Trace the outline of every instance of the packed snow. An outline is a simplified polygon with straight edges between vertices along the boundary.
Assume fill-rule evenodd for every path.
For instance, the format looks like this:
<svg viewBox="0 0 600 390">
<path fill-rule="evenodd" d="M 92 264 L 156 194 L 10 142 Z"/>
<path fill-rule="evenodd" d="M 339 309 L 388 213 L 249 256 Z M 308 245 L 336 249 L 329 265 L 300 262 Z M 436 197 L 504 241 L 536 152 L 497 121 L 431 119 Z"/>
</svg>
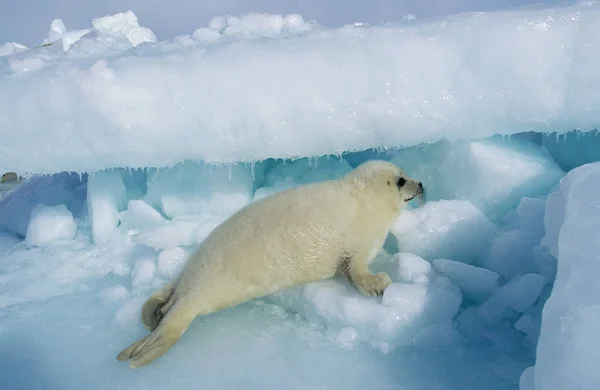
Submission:
<svg viewBox="0 0 600 390">
<path fill-rule="evenodd" d="M 383 147 L 412 146 L 447 139 L 483 138 L 498 134 L 508 135 L 528 131 L 557 132 L 594 130 L 600 123 L 600 75 L 595 71 L 600 47 L 600 3 L 585 2 L 561 8 L 472 13 L 431 20 L 406 20 L 384 25 L 353 24 L 330 29 L 296 15 L 249 14 L 214 18 L 206 27 L 166 41 L 158 41 L 131 12 L 94 19 L 88 32 L 64 30 L 58 22 L 49 35 L 56 43 L 0 57 L 0 124 L 4 135 L 0 169 L 32 173 L 79 172 L 114 167 L 169 167 L 188 159 L 212 163 L 251 162 L 272 158 L 310 157 Z M 489 152 L 487 146 L 474 144 L 469 152 L 480 157 Z M 539 167 L 532 164 L 524 176 L 534 174 Z"/>
<path fill-rule="evenodd" d="M 600 274 L 595 236 L 599 219 L 600 150 L 593 129 L 600 121 L 595 48 L 600 48 L 600 4 L 588 2 L 556 9 L 470 14 L 425 21 L 410 20 L 383 26 L 352 25 L 330 30 L 296 15 L 251 14 L 219 17 L 188 35 L 162 43 L 129 12 L 95 19 L 90 29 L 70 31 L 58 18 L 51 24 L 45 46 L 29 49 L 10 43 L 0 50 L 0 168 L 26 174 L 25 180 L 0 188 L 0 380 L 12 389 L 233 388 L 515 389 L 598 388 L 600 381 L 593 364 L 599 357 L 593 342 L 598 326 L 596 282 Z M 115 359 L 117 352 L 147 333 L 140 321 L 140 308 L 150 294 L 172 279 L 212 230 L 236 211 L 261 198 L 306 183 L 339 178 L 365 160 L 388 159 L 425 184 L 428 196 L 424 206 L 412 201 L 393 224 L 383 249 L 370 267 L 373 272 L 385 271 L 393 281 L 380 297 L 365 297 L 341 276 L 291 288 L 196 320 L 173 349 L 150 367 L 133 370 Z M 555 133 L 579 129 L 558 138 Z"/>
</svg>

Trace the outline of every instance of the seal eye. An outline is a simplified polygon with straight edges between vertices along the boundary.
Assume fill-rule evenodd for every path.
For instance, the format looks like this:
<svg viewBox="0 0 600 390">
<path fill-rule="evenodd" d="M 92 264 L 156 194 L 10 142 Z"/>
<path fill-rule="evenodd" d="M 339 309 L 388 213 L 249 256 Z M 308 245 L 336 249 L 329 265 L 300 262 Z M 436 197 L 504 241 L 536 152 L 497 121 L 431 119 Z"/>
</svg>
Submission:
<svg viewBox="0 0 600 390">
<path fill-rule="evenodd" d="M 397 182 L 397 186 L 400 188 L 404 186 L 406 182 L 406 181 L 407 180 L 402 177 L 400 177 Z"/>
</svg>

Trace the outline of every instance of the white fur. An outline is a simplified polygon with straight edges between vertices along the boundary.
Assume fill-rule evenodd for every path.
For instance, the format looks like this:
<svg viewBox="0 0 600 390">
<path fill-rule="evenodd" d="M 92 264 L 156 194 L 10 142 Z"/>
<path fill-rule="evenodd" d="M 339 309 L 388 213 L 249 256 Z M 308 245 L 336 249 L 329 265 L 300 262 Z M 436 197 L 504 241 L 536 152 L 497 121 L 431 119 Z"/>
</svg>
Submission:
<svg viewBox="0 0 600 390">
<path fill-rule="evenodd" d="M 206 315 L 289 287 L 332 277 L 338 272 L 342 272 L 354 286 L 366 295 L 380 295 L 391 281 L 386 273 L 372 274 L 367 267 L 381 249 L 392 223 L 409 198 L 418 193 L 419 185 L 391 163 L 380 161 L 371 161 L 361 165 L 340 179 L 301 186 L 266 197 L 251 204 L 239 211 L 215 229 L 204 241 L 196 253 L 191 257 L 177 279 L 154 294 L 144 305 L 142 317 L 151 334 L 122 351 L 118 356 L 119 360 L 131 359 L 130 366 L 135 367 L 146 364 L 164 354 L 186 330 L 197 316 Z M 396 184 L 399 177 L 403 177 L 408 181 L 400 189 Z"/>
</svg>

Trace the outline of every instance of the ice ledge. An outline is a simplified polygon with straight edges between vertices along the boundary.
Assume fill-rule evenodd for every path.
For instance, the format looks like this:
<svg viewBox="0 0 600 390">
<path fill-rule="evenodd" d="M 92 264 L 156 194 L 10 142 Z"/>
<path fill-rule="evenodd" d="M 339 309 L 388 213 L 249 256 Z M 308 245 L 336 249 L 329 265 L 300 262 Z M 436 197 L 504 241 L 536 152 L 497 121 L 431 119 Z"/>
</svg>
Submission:
<svg viewBox="0 0 600 390">
<path fill-rule="evenodd" d="M 286 158 L 332 154 L 384 146 L 406 146 L 446 139 L 452 140 L 533 131 L 592 130 L 600 126 L 600 74 L 595 70 L 600 50 L 600 4 L 587 1 L 570 7 L 507 12 L 465 14 L 441 20 L 413 21 L 384 26 L 352 25 L 337 29 L 327 29 L 295 20 L 295 29 L 285 29 L 285 18 L 262 18 L 233 20 L 233 32 L 223 39 L 225 28 L 215 21 L 211 28 L 222 37 L 212 42 L 207 30 L 166 42 L 148 40 L 134 47 L 121 23 L 104 23 L 119 28 L 100 34 L 84 35 L 65 52 L 58 44 L 0 57 L 0 170 L 39 173 L 66 171 L 88 172 L 111 167 L 165 167 L 188 159 L 209 162 L 251 162 L 271 157 Z M 67 34 L 60 25 L 56 33 Z"/>
</svg>

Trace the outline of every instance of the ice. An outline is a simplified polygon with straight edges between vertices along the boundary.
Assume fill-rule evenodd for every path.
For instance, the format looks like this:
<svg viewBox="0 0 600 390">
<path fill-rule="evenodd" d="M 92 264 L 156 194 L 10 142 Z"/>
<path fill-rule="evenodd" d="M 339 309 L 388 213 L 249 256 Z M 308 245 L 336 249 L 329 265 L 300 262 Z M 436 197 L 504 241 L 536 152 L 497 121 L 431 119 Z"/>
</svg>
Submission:
<svg viewBox="0 0 600 390">
<path fill-rule="evenodd" d="M 308 32 L 312 30 L 312 23 L 308 23 L 304 21 L 301 15 L 294 14 L 284 15 L 276 15 L 260 13 L 249 13 L 238 16 L 216 17 L 211 19 L 207 27 L 203 27 L 194 31 L 192 35 L 197 40 L 201 42 L 214 43 L 232 39 L 250 39 L 287 37 Z"/>
<path fill-rule="evenodd" d="M 226 40 L 218 43 L 200 42 L 190 36 L 154 43 L 152 37 L 128 12 L 94 21 L 94 30 L 71 45 L 65 54 L 61 48 L 43 47 L 0 58 L 0 115 L 4 137 L 0 165 L 3 170 L 38 173 L 67 171 L 90 172 L 111 167 L 167 167 L 187 159 L 209 163 L 252 162 L 270 158 L 314 157 L 379 147 L 412 146 L 447 139 L 451 141 L 515 134 L 526 131 L 594 130 L 600 123 L 597 107 L 600 103 L 600 76 L 595 70 L 600 42 L 600 5 L 590 1 L 559 8 L 464 14 L 437 20 L 407 20 L 385 25 L 352 24 L 338 28 L 314 27 L 299 35 Z M 473 153 L 488 171 L 495 156 L 512 163 L 511 154 L 497 156 L 498 149 L 476 143 Z M 536 176 L 545 165 L 535 156 L 527 156 L 524 177 Z M 280 17 L 271 15 L 260 29 L 248 27 L 247 32 L 270 33 Z M 511 177 L 501 177 L 497 185 L 519 185 Z M 27 77 L 15 77 L 14 73 L 28 68 Z M 257 26 L 257 19 L 248 19 L 248 26 Z M 33 61 L 28 67 L 18 61 Z M 523 160 L 515 160 L 517 169 Z"/>
<path fill-rule="evenodd" d="M 174 220 L 170 221 L 164 225 L 138 233 L 132 236 L 132 241 L 137 244 L 149 246 L 157 250 L 162 249 L 167 249 L 180 246 L 190 246 L 200 243 L 222 220 L 207 215 L 205 218 L 183 219 Z"/>
<path fill-rule="evenodd" d="M 55 19 L 51 24 L 49 33 L 47 38 L 43 42 L 43 46 L 56 44 L 59 40 L 61 42 L 62 50 L 66 52 L 70 49 L 71 45 L 72 45 L 78 41 L 85 35 L 92 31 L 91 29 L 75 30 L 68 31 L 64 23 L 61 19 Z"/>
<path fill-rule="evenodd" d="M 522 390 L 536 390 L 534 384 L 534 371 L 533 367 L 528 367 L 522 374 L 520 378 L 519 385 L 519 389 Z"/>
<path fill-rule="evenodd" d="M 535 197 L 545 193 L 558 183 L 564 173 L 540 146 L 530 141 L 515 137 L 511 142 L 494 139 L 475 141 L 461 141 L 457 142 L 439 141 L 433 145 L 402 149 L 391 160 L 405 170 L 408 174 L 421 180 L 427 188 L 429 200 L 450 199 L 459 199 L 469 201 L 491 218 L 504 214 L 518 205 L 522 197 Z M 424 154 L 429 158 L 423 159 Z"/>
<path fill-rule="evenodd" d="M 117 388 L 308 388 L 513 389 L 519 386 L 532 390 L 555 388 L 598 388 L 594 362 L 600 357 L 593 343 L 600 321 L 596 306 L 598 202 L 599 165 L 584 166 L 564 176 L 566 171 L 598 158 L 593 130 L 599 126 L 600 78 L 597 71 L 600 25 L 600 3 L 584 2 L 561 8 L 474 13 L 429 20 L 410 18 L 384 25 L 352 24 L 338 28 L 326 27 L 297 15 L 252 14 L 219 16 L 187 35 L 161 41 L 130 12 L 93 19 L 90 29 L 71 30 L 58 18 L 51 25 L 46 44 L 29 48 L 12 43 L 0 47 L 0 171 L 14 171 L 26 178 L 1 195 L 0 218 L 0 382 L 13 389 Z M 419 208 L 414 201 L 400 215 L 385 246 L 369 270 L 388 272 L 393 282 L 380 297 L 365 297 L 341 275 L 290 289 L 197 319 L 170 352 L 147 369 L 131 371 L 114 357 L 123 348 L 146 334 L 139 311 L 150 294 L 172 279 L 212 230 L 234 212 L 261 197 L 298 185 L 340 177 L 361 162 L 373 158 L 389 159 L 426 184 L 429 202 Z"/>
<path fill-rule="evenodd" d="M 472 263 L 482 255 L 497 231 L 496 227 L 484 214 L 468 201 L 458 200 L 441 200 L 426 203 L 422 208 L 404 210 L 397 219 L 391 230 L 397 241 L 399 249 L 404 252 L 409 252 L 430 260 L 437 258 L 447 258 L 468 263 Z"/>
<path fill-rule="evenodd" d="M 62 38 L 63 34 L 67 31 L 66 27 L 64 23 L 61 19 L 54 19 L 51 24 L 49 31 L 48 36 L 43 42 L 43 44 L 48 44 L 56 41 Z"/>
<path fill-rule="evenodd" d="M 116 302 L 129 298 L 130 296 L 129 292 L 125 286 L 121 285 L 115 285 L 117 286 L 110 287 L 105 289 L 100 292 L 100 296 L 105 302 L 109 303 Z"/>
<path fill-rule="evenodd" d="M 1 45 L 0 46 L 0 57 L 5 56 L 13 55 L 13 54 L 21 52 L 28 50 L 29 49 L 25 46 L 15 42 L 8 42 Z"/>
<path fill-rule="evenodd" d="M 516 210 L 518 225 L 513 229 L 501 233 L 495 237 L 490 246 L 487 257 L 484 261 L 485 266 L 489 269 L 499 273 L 502 277 L 509 279 L 516 275 L 521 275 L 532 272 L 539 273 L 553 280 L 552 260 L 544 255 L 544 248 L 539 245 L 544 235 L 544 214 L 546 205 L 543 199 L 523 197 Z"/>
<path fill-rule="evenodd" d="M 490 297 L 497 289 L 499 276 L 497 273 L 484 268 L 446 259 L 436 259 L 432 261 L 435 268 L 445 276 L 449 278 L 453 283 L 460 288 L 463 295 L 468 298 L 476 300 L 484 300 Z"/>
<path fill-rule="evenodd" d="M 56 175 L 35 176 L 30 178 L 19 186 L 14 188 L 0 200 L 0 228 L 21 237 L 25 237 L 30 221 L 31 213 L 40 204 L 47 206 L 56 206 L 64 204 L 75 217 L 79 217 L 85 196 L 85 178 L 77 175 L 64 172 Z"/>
<path fill-rule="evenodd" d="M 489 323 L 495 323 L 505 318 L 511 318 L 517 313 L 521 313 L 531 308 L 539 297 L 543 288 L 548 282 L 546 278 L 538 274 L 533 273 L 529 273 L 524 275 L 515 277 L 507 283 L 499 288 L 491 297 L 478 307 L 478 315 L 484 320 Z"/>
<path fill-rule="evenodd" d="M 452 319 L 457 313 L 463 300 L 458 288 L 450 283 L 448 279 L 439 277 L 429 284 L 392 283 L 385 291 L 382 298 L 371 298 L 363 296 L 353 287 L 335 280 L 328 280 L 294 288 L 272 295 L 273 302 L 298 313 L 310 321 L 342 333 L 341 338 L 346 339 L 351 335 L 351 339 L 369 343 L 387 353 L 400 345 L 410 345 L 423 327 Z"/>
<path fill-rule="evenodd" d="M 600 160 L 600 138 L 598 130 L 588 131 L 590 132 L 571 131 L 564 134 L 550 133 L 543 137 L 542 145 L 547 149 L 557 163 L 563 170 L 568 171 L 582 165 Z"/>
<path fill-rule="evenodd" d="M 337 179 L 349 172 L 352 168 L 346 160 L 339 160 L 328 156 L 313 160 L 306 158 L 296 160 L 290 163 L 276 165 L 267 171 L 262 186 L 255 191 L 253 200 L 257 200 L 280 191 L 292 188 L 299 185 L 326 180 Z"/>
<path fill-rule="evenodd" d="M 594 362 L 600 360 L 600 353 L 594 342 L 597 338 L 600 322 L 598 276 L 600 272 L 600 245 L 595 234 L 600 230 L 600 204 L 597 196 L 600 180 L 600 163 L 592 163 L 577 168 L 570 172 L 561 182 L 559 190 L 549 195 L 545 221 L 546 229 L 545 241 L 557 255 L 558 267 L 551 295 L 546 302 L 543 310 L 541 331 L 537 349 L 537 356 L 534 372 L 534 390 L 541 390 L 561 388 L 586 389 L 595 389 L 600 381 L 600 375 Z"/>
<path fill-rule="evenodd" d="M 121 222 L 123 229 L 130 229 L 139 231 L 143 229 L 149 229 L 165 225 L 167 221 L 165 219 L 160 213 L 146 202 L 139 199 L 135 199 L 128 202 L 127 208 L 121 217 Z"/>
<path fill-rule="evenodd" d="M 131 44 L 134 47 L 142 43 L 149 42 L 151 43 L 156 41 L 156 36 L 152 31 L 139 25 L 137 17 L 131 10 L 126 12 L 98 18 L 92 20 L 92 25 L 95 31 L 101 36 L 111 37 L 114 38 L 125 37 Z"/>
<path fill-rule="evenodd" d="M 158 270 L 161 275 L 168 278 L 172 278 L 181 267 L 186 259 L 186 254 L 184 249 L 179 247 L 167 249 L 161 251 L 158 258 L 158 264 L 157 262 Z"/>
<path fill-rule="evenodd" d="M 154 278 L 155 273 L 156 269 L 156 265 L 153 261 L 149 260 L 139 260 L 135 265 L 132 272 L 132 285 L 134 288 L 137 287 L 150 284 Z"/>
<path fill-rule="evenodd" d="M 93 240 L 96 245 L 108 245 L 118 233 L 118 227 L 120 220 L 119 212 L 125 208 L 126 194 L 126 190 L 119 171 L 115 170 L 99 171 L 88 178 L 87 197 L 88 212 L 91 222 Z"/>
<path fill-rule="evenodd" d="M 169 218 L 184 217 L 191 214 L 214 213 L 225 218 L 229 216 L 251 202 L 254 192 L 252 175 L 249 167 L 241 164 L 222 166 L 212 166 L 186 161 L 168 169 L 155 170 L 148 173 L 147 188 L 147 201 L 161 211 Z"/>
<path fill-rule="evenodd" d="M 58 241 L 71 240 L 74 238 L 77 231 L 77 225 L 71 213 L 64 204 L 55 206 L 47 206 L 40 204 L 33 209 L 30 219 L 26 234 L 25 241 L 29 246 L 48 246 Z"/>
<path fill-rule="evenodd" d="M 398 263 L 398 276 L 401 281 L 408 283 L 429 283 L 432 277 L 436 277 L 431 272 L 432 268 L 430 263 L 422 258 L 411 253 L 402 252 L 400 253 L 396 253 L 393 257 L 393 261 Z"/>
</svg>

